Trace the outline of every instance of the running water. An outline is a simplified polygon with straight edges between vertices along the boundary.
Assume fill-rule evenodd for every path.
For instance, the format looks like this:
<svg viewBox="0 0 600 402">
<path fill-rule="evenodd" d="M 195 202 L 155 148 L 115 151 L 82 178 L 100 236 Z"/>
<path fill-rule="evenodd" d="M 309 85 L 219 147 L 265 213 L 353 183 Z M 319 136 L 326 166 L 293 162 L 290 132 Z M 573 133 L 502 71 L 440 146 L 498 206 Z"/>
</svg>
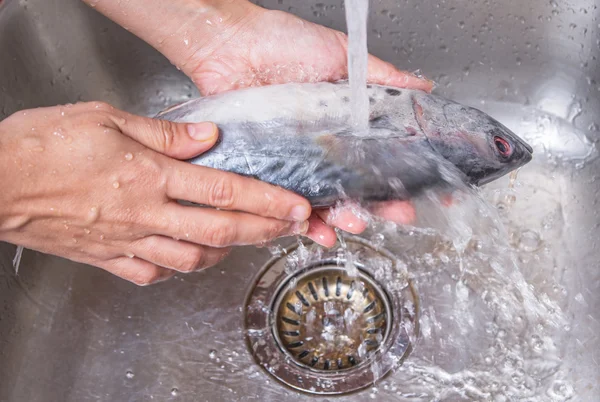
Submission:
<svg viewBox="0 0 600 402">
<path fill-rule="evenodd" d="M 349 81 L 351 88 L 351 112 L 353 120 L 352 123 L 356 130 L 357 134 L 362 135 L 368 133 L 369 125 L 369 102 L 367 92 L 367 62 L 368 58 L 367 41 L 367 20 L 369 3 L 368 0 L 346 0 L 345 3 L 348 32 L 348 67 Z"/>
</svg>

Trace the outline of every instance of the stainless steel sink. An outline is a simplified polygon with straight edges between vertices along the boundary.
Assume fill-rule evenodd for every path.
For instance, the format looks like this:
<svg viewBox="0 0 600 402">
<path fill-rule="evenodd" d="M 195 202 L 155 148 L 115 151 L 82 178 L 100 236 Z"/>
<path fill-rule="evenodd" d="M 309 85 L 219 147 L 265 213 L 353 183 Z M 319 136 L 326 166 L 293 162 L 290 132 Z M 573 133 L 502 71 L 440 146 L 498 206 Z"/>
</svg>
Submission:
<svg viewBox="0 0 600 402">
<path fill-rule="evenodd" d="M 368 32 L 370 52 L 407 70 L 419 70 L 438 82 L 437 92 L 489 112 L 535 146 L 535 161 L 523 168 L 514 184 L 507 177 L 483 189 L 482 196 L 493 207 L 491 216 L 475 208 L 453 211 L 454 244 L 421 228 L 391 228 L 381 222 L 362 237 L 399 259 L 388 268 L 371 264 L 374 285 L 390 289 L 390 317 L 404 316 L 408 347 L 388 375 L 343 397 L 347 400 L 460 400 L 595 401 L 600 399 L 600 266 L 598 195 L 600 189 L 595 144 L 600 135 L 600 1 L 563 2 L 551 0 L 475 2 L 372 0 Z M 289 388 L 275 377 L 283 369 L 272 362 L 259 363 L 266 352 L 259 344 L 262 335 L 246 331 L 261 314 L 251 303 L 255 284 L 267 300 L 275 290 L 256 280 L 275 264 L 272 248 L 240 248 L 218 266 L 151 287 L 139 288 L 99 270 L 26 249 L 16 276 L 12 263 L 16 247 L 0 243 L 0 401 L 21 401 L 310 400 L 326 388 L 320 383 L 303 393 L 300 379 L 287 379 L 297 384 Z M 87 100 L 104 100 L 131 112 L 153 115 L 164 107 L 198 94 L 191 83 L 155 50 L 76 0 L 0 0 L 0 119 L 23 108 Z M 259 2 L 265 7 L 281 9 L 344 31 L 342 0 L 309 1 L 271 0 Z M 478 237 L 492 215 L 505 227 L 486 240 Z M 393 289 L 406 291 L 409 282 L 415 292 L 412 302 Z M 289 358 L 278 357 L 278 364 L 296 365 L 297 354 Z M 282 246 L 296 245 L 294 238 L 281 241 Z M 301 373 L 329 366 L 321 362 Z M 469 240 L 458 249 L 456 239 Z M 456 227 L 459 222 L 470 222 L 472 226 Z M 326 376 L 317 371 L 305 377 Z"/>
</svg>

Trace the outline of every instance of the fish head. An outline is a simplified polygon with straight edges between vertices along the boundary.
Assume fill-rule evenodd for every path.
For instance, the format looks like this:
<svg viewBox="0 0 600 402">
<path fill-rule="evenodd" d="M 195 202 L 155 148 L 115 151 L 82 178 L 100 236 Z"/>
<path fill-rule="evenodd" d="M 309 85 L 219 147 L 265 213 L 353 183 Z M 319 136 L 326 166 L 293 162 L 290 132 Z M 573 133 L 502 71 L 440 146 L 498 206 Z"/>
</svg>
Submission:
<svg viewBox="0 0 600 402">
<path fill-rule="evenodd" d="M 524 165 L 531 161 L 533 151 L 532 147 L 510 130 L 492 117 L 477 109 L 462 105 L 444 98 L 423 92 L 412 95 L 412 103 L 417 122 L 434 150 L 454 165 L 465 174 L 469 183 L 479 186 L 491 182 Z"/>
</svg>

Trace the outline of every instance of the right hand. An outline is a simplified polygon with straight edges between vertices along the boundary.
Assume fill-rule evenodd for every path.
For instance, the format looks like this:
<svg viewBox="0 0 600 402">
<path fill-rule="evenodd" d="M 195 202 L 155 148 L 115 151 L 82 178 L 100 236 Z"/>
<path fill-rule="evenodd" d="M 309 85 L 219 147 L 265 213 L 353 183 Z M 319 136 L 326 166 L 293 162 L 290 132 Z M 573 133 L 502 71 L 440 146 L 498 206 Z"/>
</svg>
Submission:
<svg viewBox="0 0 600 402">
<path fill-rule="evenodd" d="M 214 123 L 179 124 L 131 115 L 105 104 L 94 102 L 21 111 L 0 122 L 0 174 L 3 190 L 0 194 L 0 240 L 96 266 L 139 285 L 145 285 L 169 278 L 177 272 L 188 272 L 214 265 L 226 255 L 229 246 L 257 244 L 290 234 L 305 234 L 311 210 L 308 201 L 298 195 L 259 181 L 177 160 L 190 158 L 211 148 L 219 135 Z M 217 208 L 183 206 L 176 200 L 184 200 Z M 190 128 L 199 136 L 193 139 Z"/>
</svg>

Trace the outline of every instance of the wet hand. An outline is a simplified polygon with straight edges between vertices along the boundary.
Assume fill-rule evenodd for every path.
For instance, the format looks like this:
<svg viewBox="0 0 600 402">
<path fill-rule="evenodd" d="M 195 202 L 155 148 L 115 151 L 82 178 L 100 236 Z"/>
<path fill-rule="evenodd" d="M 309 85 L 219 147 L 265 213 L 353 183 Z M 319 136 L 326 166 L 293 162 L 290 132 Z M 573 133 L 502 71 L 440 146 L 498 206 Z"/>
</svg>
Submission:
<svg viewBox="0 0 600 402">
<path fill-rule="evenodd" d="M 229 19 L 221 24 L 219 34 L 204 46 L 192 53 L 180 67 L 195 83 L 203 95 L 207 95 L 240 88 L 292 82 L 314 82 L 327 81 L 334 82 L 348 78 L 347 53 L 347 36 L 343 33 L 302 19 L 290 13 L 263 9 L 244 0 L 231 2 L 237 8 L 242 7 L 246 9 L 244 15 Z M 371 83 L 430 91 L 433 85 L 431 81 L 417 77 L 410 73 L 399 70 L 389 63 L 370 55 L 368 62 L 368 79 Z M 221 15 L 231 15 L 227 9 L 215 9 L 212 19 L 218 21 Z M 205 20 L 199 22 L 206 26 Z"/>
<path fill-rule="evenodd" d="M 311 208 L 305 199 L 276 187 L 249 178 L 198 166 L 176 159 L 187 159 L 211 148 L 219 135 L 213 123 L 177 124 L 135 116 L 101 103 L 83 103 L 75 105 L 21 111 L 0 122 L 0 173 L 4 187 L 0 197 L 0 240 L 103 268 L 134 283 L 144 285 L 169 278 L 177 272 L 188 272 L 214 265 L 226 255 L 228 247 L 269 241 L 281 236 L 305 233 Z M 181 205 L 179 199 L 215 208 Z"/>
</svg>

